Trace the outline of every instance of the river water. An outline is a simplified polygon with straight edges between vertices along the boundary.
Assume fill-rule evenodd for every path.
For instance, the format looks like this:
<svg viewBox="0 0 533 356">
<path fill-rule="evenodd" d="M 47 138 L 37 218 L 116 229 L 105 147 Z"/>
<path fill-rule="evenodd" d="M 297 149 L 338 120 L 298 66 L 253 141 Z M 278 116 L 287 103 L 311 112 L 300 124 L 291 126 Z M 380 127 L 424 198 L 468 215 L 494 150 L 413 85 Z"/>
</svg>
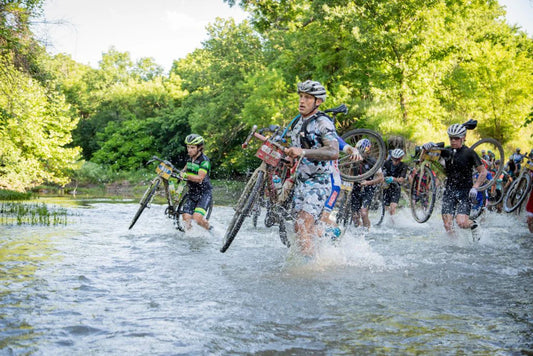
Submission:
<svg viewBox="0 0 533 356">
<path fill-rule="evenodd" d="M 215 207 L 211 220 L 216 229 L 214 235 L 195 230 L 184 235 L 163 214 L 164 206 L 154 206 L 143 214 L 133 229 L 128 231 L 129 223 L 138 205 L 133 203 L 57 201 L 69 210 L 67 226 L 0 226 L 0 354 L 75 355 L 226 355 L 247 354 L 272 355 L 429 354 L 516 354 L 533 353 L 533 237 L 528 233 L 523 216 L 492 214 L 484 218 L 481 242 L 473 243 L 468 233 L 460 233 L 456 240 L 446 237 L 438 214 L 424 224 L 416 224 L 405 209 L 398 213 L 394 226 L 388 218 L 382 227 L 374 227 L 368 232 L 349 228 L 339 243 L 321 242 L 316 260 L 305 261 L 281 244 L 275 230 L 260 226 L 255 229 L 247 222 L 227 252 L 220 254 L 221 238 L 233 211 L 228 207 Z"/>
</svg>

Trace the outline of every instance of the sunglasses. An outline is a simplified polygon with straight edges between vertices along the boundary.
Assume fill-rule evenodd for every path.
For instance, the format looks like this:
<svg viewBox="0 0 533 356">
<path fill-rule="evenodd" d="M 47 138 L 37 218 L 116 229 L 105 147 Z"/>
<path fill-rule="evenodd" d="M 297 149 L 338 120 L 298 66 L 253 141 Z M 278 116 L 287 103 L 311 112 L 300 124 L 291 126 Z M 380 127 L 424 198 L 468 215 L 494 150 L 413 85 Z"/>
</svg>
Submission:
<svg viewBox="0 0 533 356">
<path fill-rule="evenodd" d="M 460 140 L 463 138 L 461 137 L 450 137 L 448 138 L 452 141 L 453 140 Z"/>
</svg>

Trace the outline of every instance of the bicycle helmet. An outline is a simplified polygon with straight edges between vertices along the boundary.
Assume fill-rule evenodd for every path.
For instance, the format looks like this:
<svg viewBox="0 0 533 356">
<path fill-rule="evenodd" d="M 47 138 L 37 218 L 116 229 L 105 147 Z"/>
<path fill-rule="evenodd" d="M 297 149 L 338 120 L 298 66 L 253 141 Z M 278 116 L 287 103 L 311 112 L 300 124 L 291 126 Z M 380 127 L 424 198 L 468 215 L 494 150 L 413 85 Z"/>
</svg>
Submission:
<svg viewBox="0 0 533 356">
<path fill-rule="evenodd" d="M 369 139 L 365 138 L 363 138 L 356 143 L 356 146 L 357 150 L 361 153 L 366 153 L 370 150 L 371 146 L 371 143 Z"/>
<path fill-rule="evenodd" d="M 185 144 L 188 145 L 203 145 L 204 143 L 204 141 L 203 137 L 197 134 L 189 134 L 185 139 Z"/>
<path fill-rule="evenodd" d="M 402 149 L 398 148 L 396 149 L 394 149 L 391 153 L 391 157 L 395 159 L 399 159 L 403 157 L 405 154 L 405 153 Z"/>
<path fill-rule="evenodd" d="M 461 124 L 452 124 L 447 130 L 449 137 L 461 137 L 461 138 L 465 136 L 467 130 L 465 126 Z"/>
<path fill-rule="evenodd" d="M 522 150 L 520 148 L 516 148 L 516 152 L 518 153 Z"/>
<path fill-rule="evenodd" d="M 308 80 L 303 82 L 298 83 L 297 88 L 297 92 L 300 93 L 306 93 L 311 95 L 315 97 L 316 98 L 322 99 L 322 101 L 325 101 L 327 96 L 326 91 L 324 87 L 321 83 L 317 81 Z"/>
</svg>

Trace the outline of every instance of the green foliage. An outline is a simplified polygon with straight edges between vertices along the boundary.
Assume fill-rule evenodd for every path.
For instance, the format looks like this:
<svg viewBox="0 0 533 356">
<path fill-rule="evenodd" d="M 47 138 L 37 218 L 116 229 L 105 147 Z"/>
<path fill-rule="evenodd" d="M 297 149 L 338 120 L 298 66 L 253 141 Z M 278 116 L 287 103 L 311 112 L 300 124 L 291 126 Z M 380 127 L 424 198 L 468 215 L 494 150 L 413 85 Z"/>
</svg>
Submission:
<svg viewBox="0 0 533 356">
<path fill-rule="evenodd" d="M 144 171 L 144 163 L 155 153 L 181 166 L 185 157 L 184 138 L 191 131 L 206 137 L 206 152 L 214 164 L 214 176 L 244 175 L 259 164 L 254 145 L 248 150 L 241 149 L 240 144 L 253 124 L 262 127 L 272 124 L 286 125 L 297 113 L 296 82 L 308 79 L 319 80 L 327 87 L 328 97 L 322 109 L 346 103 L 351 111 L 339 117 L 336 124 L 339 133 L 358 127 L 374 129 L 386 136 L 399 135 L 413 142 L 439 141 L 445 138 L 445 127 L 473 117 L 480 122 L 473 136 L 498 138 L 507 148 L 533 145 L 533 40 L 503 22 L 504 11 L 495 0 L 466 1 L 432 0 L 225 0 L 228 4 L 240 6 L 250 13 L 250 21 L 237 24 L 232 20 L 218 19 L 207 27 L 208 37 L 202 48 L 175 62 L 168 76 L 151 57 L 133 61 L 128 52 L 119 52 L 113 47 L 103 54 L 97 70 L 78 63 L 66 55 L 48 56 L 29 31 L 29 20 L 38 14 L 43 2 L 39 0 L 19 0 L 0 5 L 0 187 L 22 190 L 44 181 L 67 183 L 67 173 L 79 181 L 108 182 L 130 172 Z M 78 152 L 80 146 L 85 162 L 80 168 L 72 165 Z"/>
<path fill-rule="evenodd" d="M 62 96 L 55 92 L 47 90 L 26 74 L 16 70 L 5 58 L 0 57 L 0 113 L 0 188 L 22 191 L 29 187 L 37 185 L 45 181 L 63 184 L 69 181 L 66 173 L 69 167 L 78 157 L 79 149 L 66 147 L 71 141 L 71 133 L 77 122 L 69 116 L 68 108 Z"/>
</svg>

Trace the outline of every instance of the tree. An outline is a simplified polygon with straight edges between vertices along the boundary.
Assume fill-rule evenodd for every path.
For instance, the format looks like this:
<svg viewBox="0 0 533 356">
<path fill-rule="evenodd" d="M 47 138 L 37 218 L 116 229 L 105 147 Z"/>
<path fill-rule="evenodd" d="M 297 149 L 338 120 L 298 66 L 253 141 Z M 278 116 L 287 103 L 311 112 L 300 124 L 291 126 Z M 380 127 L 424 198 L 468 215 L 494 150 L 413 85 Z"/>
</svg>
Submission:
<svg viewBox="0 0 533 356">
<path fill-rule="evenodd" d="M 79 152 L 77 148 L 66 147 L 71 141 L 71 132 L 77 121 L 70 117 L 68 107 L 63 97 L 57 93 L 44 88 L 27 74 L 16 70 L 12 64 L 4 57 L 0 57 L 0 188 L 22 191 L 30 187 L 46 182 L 61 184 L 66 184 L 69 180 L 66 173 L 78 157 Z"/>
</svg>

